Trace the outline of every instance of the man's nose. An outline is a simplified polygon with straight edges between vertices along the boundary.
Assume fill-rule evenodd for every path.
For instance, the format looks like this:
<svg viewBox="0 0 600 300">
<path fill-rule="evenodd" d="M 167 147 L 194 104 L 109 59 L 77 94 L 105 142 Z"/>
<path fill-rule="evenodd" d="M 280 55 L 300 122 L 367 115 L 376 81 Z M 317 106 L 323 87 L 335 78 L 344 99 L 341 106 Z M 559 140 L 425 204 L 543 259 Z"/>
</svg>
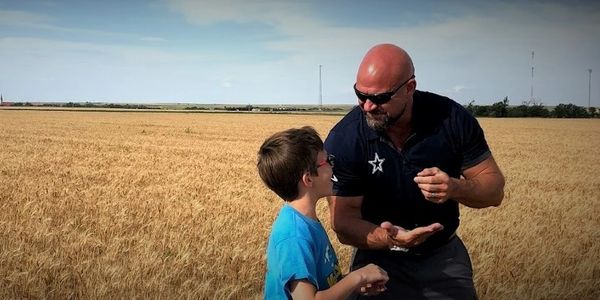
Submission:
<svg viewBox="0 0 600 300">
<path fill-rule="evenodd" d="M 376 109 L 377 108 L 377 104 L 373 103 L 370 99 L 368 99 L 363 103 L 363 107 L 364 111 L 369 112 Z"/>
</svg>

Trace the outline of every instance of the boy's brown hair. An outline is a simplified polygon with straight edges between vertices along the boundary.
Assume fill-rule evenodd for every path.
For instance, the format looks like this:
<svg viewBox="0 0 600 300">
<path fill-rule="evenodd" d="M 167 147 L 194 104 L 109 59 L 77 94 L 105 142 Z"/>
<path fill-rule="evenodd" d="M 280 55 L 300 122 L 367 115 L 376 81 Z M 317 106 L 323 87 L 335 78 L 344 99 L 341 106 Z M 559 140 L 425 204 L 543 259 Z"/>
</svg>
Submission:
<svg viewBox="0 0 600 300">
<path fill-rule="evenodd" d="M 317 174 L 316 160 L 319 152 L 323 150 L 323 142 L 315 129 L 309 126 L 306 126 L 298 129 L 294 128 L 279 132 L 266 139 L 258 151 L 258 157 L 257 166 L 259 175 L 268 188 L 272 190 L 285 201 L 290 201 L 298 198 L 298 184 L 305 172 L 309 172 L 312 174 Z"/>
</svg>

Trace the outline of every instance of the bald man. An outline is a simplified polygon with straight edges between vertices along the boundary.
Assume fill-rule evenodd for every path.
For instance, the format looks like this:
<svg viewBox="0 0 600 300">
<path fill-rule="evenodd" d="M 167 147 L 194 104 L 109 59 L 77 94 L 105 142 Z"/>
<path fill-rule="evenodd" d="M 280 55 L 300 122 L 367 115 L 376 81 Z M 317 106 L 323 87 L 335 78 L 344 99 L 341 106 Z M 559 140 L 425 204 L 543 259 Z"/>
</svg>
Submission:
<svg viewBox="0 0 600 300">
<path fill-rule="evenodd" d="M 407 52 L 395 45 L 381 44 L 370 49 L 359 66 L 354 89 L 359 104 L 330 131 L 325 143 L 326 150 L 333 158 L 334 195 L 329 200 L 333 228 L 341 242 L 356 247 L 352 263 L 352 270 L 373 262 L 385 269 L 390 277 L 386 292 L 373 299 L 477 299 L 473 281 L 472 265 L 466 248 L 456 233 L 459 223 L 459 203 L 474 209 L 500 205 L 504 195 L 504 177 L 494 160 L 478 122 L 461 105 L 446 97 L 418 90 L 413 63 Z"/>
</svg>

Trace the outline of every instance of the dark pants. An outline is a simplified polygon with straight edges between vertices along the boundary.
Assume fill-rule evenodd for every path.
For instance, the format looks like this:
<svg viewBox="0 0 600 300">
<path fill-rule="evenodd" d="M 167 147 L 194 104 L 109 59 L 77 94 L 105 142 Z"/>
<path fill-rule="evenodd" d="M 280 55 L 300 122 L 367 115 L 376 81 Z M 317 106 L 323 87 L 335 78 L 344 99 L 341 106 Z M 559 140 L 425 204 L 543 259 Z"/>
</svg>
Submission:
<svg viewBox="0 0 600 300">
<path fill-rule="evenodd" d="M 387 272 L 390 278 L 386 285 L 387 290 L 377 296 L 365 296 L 353 295 L 348 299 L 477 299 L 473 281 L 473 275 L 471 262 L 467 250 L 461 240 L 456 236 L 446 244 L 428 254 L 417 255 L 392 251 L 381 251 L 357 250 L 353 259 L 352 270 L 356 269 L 369 263 L 377 264 Z"/>
</svg>

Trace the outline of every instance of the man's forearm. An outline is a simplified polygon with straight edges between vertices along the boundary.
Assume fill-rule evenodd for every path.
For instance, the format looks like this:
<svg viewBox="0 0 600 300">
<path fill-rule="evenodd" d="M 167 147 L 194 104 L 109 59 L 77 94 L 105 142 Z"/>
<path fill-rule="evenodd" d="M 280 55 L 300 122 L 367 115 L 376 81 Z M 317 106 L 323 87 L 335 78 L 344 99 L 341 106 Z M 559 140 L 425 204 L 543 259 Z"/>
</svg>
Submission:
<svg viewBox="0 0 600 300">
<path fill-rule="evenodd" d="M 483 208 L 491 206 L 499 206 L 501 203 L 504 196 L 504 179 L 501 173 L 489 173 L 485 174 L 481 174 L 475 178 L 469 179 L 462 178 L 460 179 L 451 179 L 454 181 L 455 189 L 451 198 L 466 206 L 474 208 Z"/>
<path fill-rule="evenodd" d="M 392 245 L 391 240 L 386 230 L 370 222 L 360 219 L 345 220 L 347 221 L 343 224 L 339 224 L 333 228 L 337 235 L 337 236 L 341 243 L 354 246 L 358 248 L 375 249 L 389 249 Z"/>
</svg>

